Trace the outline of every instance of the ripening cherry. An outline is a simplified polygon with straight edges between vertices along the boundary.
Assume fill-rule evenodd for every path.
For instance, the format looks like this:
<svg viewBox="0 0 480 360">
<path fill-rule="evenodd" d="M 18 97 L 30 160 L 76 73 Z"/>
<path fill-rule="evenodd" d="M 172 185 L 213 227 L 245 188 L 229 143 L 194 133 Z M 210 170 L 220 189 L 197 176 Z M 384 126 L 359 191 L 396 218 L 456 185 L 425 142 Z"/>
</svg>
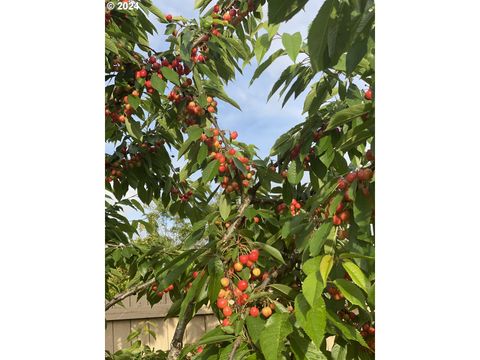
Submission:
<svg viewBox="0 0 480 360">
<path fill-rule="evenodd" d="M 237 131 L 232 131 L 234 132 L 230 132 L 230 137 L 233 141 L 234 140 L 238 137 L 238 135 Z"/>
<path fill-rule="evenodd" d="M 213 8 L 213 12 L 216 13 L 218 13 L 220 11 L 220 7 L 217 3 Z"/>
<path fill-rule="evenodd" d="M 224 277 L 220 280 L 222 286 L 224 287 L 228 287 L 230 283 L 230 280 L 228 278 Z"/>
<path fill-rule="evenodd" d="M 234 265 L 234 267 L 235 271 L 240 272 L 243 268 L 243 267 L 242 263 L 238 262 L 237 261 Z"/>
<path fill-rule="evenodd" d="M 230 148 L 228 152 L 229 152 L 230 155 L 235 155 L 236 151 L 234 150 L 236 149 Z"/>
<path fill-rule="evenodd" d="M 203 351 L 203 347 L 201 346 L 200 345 L 197 349 L 197 353 L 202 353 Z"/>
<path fill-rule="evenodd" d="M 174 285 L 172 284 L 170 285 L 169 285 L 167 289 L 169 290 L 167 291 L 172 291 L 174 289 Z"/>
<path fill-rule="evenodd" d="M 247 289 L 248 287 L 248 282 L 244 280 L 241 280 L 239 281 L 237 286 L 239 290 L 243 291 Z"/>
<path fill-rule="evenodd" d="M 254 268 L 252 271 L 252 274 L 256 277 L 260 276 L 261 272 L 262 271 L 258 268 Z"/>
<path fill-rule="evenodd" d="M 372 91 L 369 87 L 365 93 L 364 96 L 366 100 L 372 100 Z"/>
<path fill-rule="evenodd" d="M 247 263 L 248 259 L 248 255 L 243 254 L 245 255 L 240 255 L 239 258 L 240 263 L 244 265 Z"/>
<path fill-rule="evenodd" d="M 254 263 L 252 261 L 248 260 L 246 264 L 247 267 L 250 268 L 252 267 Z"/>
<path fill-rule="evenodd" d="M 231 316 L 233 312 L 231 307 L 227 305 L 227 306 L 223 308 L 223 312 L 222 310 L 224 316 L 226 317 Z"/>
<path fill-rule="evenodd" d="M 358 179 L 361 180 L 369 181 L 373 176 L 373 172 L 370 168 L 366 168 L 364 169 L 360 169 L 358 172 Z"/>
<path fill-rule="evenodd" d="M 192 275 L 194 279 L 196 279 L 198 275 L 198 272 L 196 271 L 194 271 Z"/>
<path fill-rule="evenodd" d="M 258 317 L 259 315 L 259 310 L 258 308 L 254 306 L 255 307 L 251 307 L 249 312 L 250 316 L 254 317 Z"/>
<path fill-rule="evenodd" d="M 223 298 L 219 298 L 216 303 L 218 308 L 220 309 L 224 309 L 227 305 L 228 307 L 228 302 L 227 300 Z"/>
<path fill-rule="evenodd" d="M 260 222 L 260 218 L 256 216 L 253 218 L 254 222 L 258 224 Z"/>
<path fill-rule="evenodd" d="M 224 165 L 220 165 L 219 168 L 219 172 L 222 173 L 226 171 L 226 167 Z"/>
<path fill-rule="evenodd" d="M 228 318 L 224 318 L 226 319 L 223 319 L 222 324 L 224 326 L 230 326 L 231 324 Z"/>
<path fill-rule="evenodd" d="M 266 318 L 270 317 L 272 313 L 272 309 L 268 306 L 267 306 L 263 308 L 262 308 L 261 312 L 264 317 Z"/>
<path fill-rule="evenodd" d="M 347 188 L 348 186 L 348 182 L 346 181 L 342 178 L 338 179 L 337 185 L 340 190 L 343 190 Z"/>
<path fill-rule="evenodd" d="M 372 161 L 373 163 L 374 159 L 374 155 L 371 149 L 370 149 L 366 152 L 365 156 L 368 161 Z"/>
<path fill-rule="evenodd" d="M 357 177 L 357 172 L 355 171 L 353 172 L 349 172 L 351 173 L 347 174 L 345 178 L 347 182 L 352 183 Z"/>
<path fill-rule="evenodd" d="M 232 17 L 229 12 L 226 12 L 223 16 L 223 20 L 227 21 L 228 22 L 230 21 Z"/>
<path fill-rule="evenodd" d="M 347 209 L 347 211 L 343 211 L 339 216 L 342 222 L 348 222 L 348 221 L 350 218 L 350 213 Z"/>
<path fill-rule="evenodd" d="M 141 69 L 139 72 L 139 76 L 143 78 L 145 78 L 147 76 L 147 72 L 146 69 Z"/>
<path fill-rule="evenodd" d="M 333 224 L 337 226 L 341 224 L 342 222 L 341 218 L 336 215 L 334 215 L 332 220 Z"/>
<path fill-rule="evenodd" d="M 145 86 L 148 88 L 152 88 L 152 85 L 150 80 L 148 80 L 145 82 Z"/>
<path fill-rule="evenodd" d="M 167 14 L 169 15 L 165 15 L 167 16 L 165 17 L 168 22 L 171 22 L 173 18 L 174 17 L 170 14 Z"/>
</svg>

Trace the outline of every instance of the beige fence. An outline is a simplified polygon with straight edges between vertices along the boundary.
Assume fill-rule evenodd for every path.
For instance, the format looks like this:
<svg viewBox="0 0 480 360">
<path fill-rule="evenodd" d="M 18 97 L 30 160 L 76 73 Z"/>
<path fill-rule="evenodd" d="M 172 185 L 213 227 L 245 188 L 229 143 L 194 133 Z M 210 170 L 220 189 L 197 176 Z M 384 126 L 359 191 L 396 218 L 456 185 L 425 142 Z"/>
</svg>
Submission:
<svg viewBox="0 0 480 360">
<path fill-rule="evenodd" d="M 106 312 L 105 349 L 112 352 L 129 346 L 127 338 L 131 331 L 135 329 L 140 330 L 147 327 L 157 334 L 155 338 L 144 331 L 140 337 L 143 343 L 155 348 L 156 349 L 167 350 L 172 339 L 178 320 L 178 318 L 174 318 L 166 319 L 165 317 L 172 303 L 167 296 L 158 303 L 151 307 L 144 297 L 136 302 L 136 295 L 123 300 L 123 307 L 117 304 Z M 184 339 L 184 343 L 192 343 L 199 339 L 203 334 L 216 326 L 218 322 L 209 308 L 202 308 L 187 326 Z"/>
</svg>

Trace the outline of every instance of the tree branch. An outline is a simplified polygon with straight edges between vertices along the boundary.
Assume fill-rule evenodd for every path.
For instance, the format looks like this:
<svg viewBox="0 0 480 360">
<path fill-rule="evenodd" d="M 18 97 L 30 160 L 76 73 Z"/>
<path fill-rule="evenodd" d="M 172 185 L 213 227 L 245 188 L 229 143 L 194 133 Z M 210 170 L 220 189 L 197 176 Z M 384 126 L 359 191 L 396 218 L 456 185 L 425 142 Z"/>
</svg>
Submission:
<svg viewBox="0 0 480 360">
<path fill-rule="evenodd" d="M 179 358 L 181 351 L 183 347 L 183 339 L 187 324 L 189 323 L 193 316 L 194 304 L 192 300 L 189 304 L 186 309 L 185 314 L 182 318 L 180 318 L 175 330 L 170 346 L 170 350 L 168 355 L 167 360 L 175 360 Z"/>
<path fill-rule="evenodd" d="M 114 305 L 119 302 L 130 296 L 134 295 L 155 283 L 155 279 L 152 279 L 147 282 L 136 286 L 136 287 L 129 289 L 115 296 L 113 299 L 106 303 L 105 307 L 105 311 L 106 311 Z"/>
<path fill-rule="evenodd" d="M 232 350 L 229 356 L 228 360 L 233 360 L 236 352 L 241 343 L 242 339 L 241 337 L 237 337 L 233 345 Z"/>
</svg>

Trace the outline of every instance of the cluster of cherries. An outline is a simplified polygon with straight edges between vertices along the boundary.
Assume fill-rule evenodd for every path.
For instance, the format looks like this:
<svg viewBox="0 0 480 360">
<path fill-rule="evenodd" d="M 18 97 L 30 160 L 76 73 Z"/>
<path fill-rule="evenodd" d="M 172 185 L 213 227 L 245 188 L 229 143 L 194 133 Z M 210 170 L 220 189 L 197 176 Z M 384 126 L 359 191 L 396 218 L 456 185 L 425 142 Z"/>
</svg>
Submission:
<svg viewBox="0 0 480 360">
<path fill-rule="evenodd" d="M 343 178 L 339 178 L 337 184 L 337 188 L 344 191 L 344 199 L 347 201 L 352 201 L 348 194 L 348 191 L 350 184 L 357 180 L 359 181 L 359 186 L 365 196 L 369 194 L 367 183 L 373 178 L 373 170 L 369 168 L 363 168 L 349 173 Z"/>
<path fill-rule="evenodd" d="M 338 300 L 344 299 L 344 295 L 340 292 L 340 290 L 333 286 L 327 286 L 326 290 L 333 300 L 340 301 Z"/>
<path fill-rule="evenodd" d="M 179 195 L 181 202 L 188 202 L 189 200 L 193 195 L 193 191 L 191 190 L 186 191 L 182 193 L 181 192 L 178 188 L 174 187 L 172 187 L 171 191 L 170 189 L 171 194 L 175 195 Z"/>
<path fill-rule="evenodd" d="M 295 198 L 293 199 L 292 200 L 290 206 L 290 212 L 292 216 L 295 216 L 299 214 L 300 213 L 301 205 Z"/>
<path fill-rule="evenodd" d="M 241 21 L 247 16 L 249 12 L 253 12 L 255 9 L 254 0 L 248 0 L 248 6 L 247 11 L 240 11 L 241 2 L 239 1 L 235 4 L 233 1 L 230 6 L 222 9 L 219 4 L 214 5 L 212 12 L 212 17 L 215 19 L 222 19 L 225 25 L 229 23 L 233 25 L 237 24 Z M 212 28 L 211 33 L 215 36 L 221 36 L 221 31 L 217 29 L 217 24 L 212 24 Z"/>
<path fill-rule="evenodd" d="M 141 166 L 144 155 L 142 152 L 131 153 L 127 147 L 128 146 L 123 146 L 120 151 L 123 156 L 121 159 L 116 160 L 112 162 L 112 161 L 106 158 L 105 163 L 106 176 L 105 181 L 110 182 L 114 180 L 123 176 L 124 172 L 135 167 L 139 167 Z M 153 153 L 160 147 L 164 145 L 164 140 L 152 140 L 151 143 L 147 142 L 143 142 L 140 146 L 141 149 L 148 152 Z"/>
<path fill-rule="evenodd" d="M 171 284 L 166 288 L 162 291 L 158 291 L 158 285 L 159 284 L 155 283 L 151 286 L 151 291 L 154 292 L 161 300 L 164 295 L 165 294 L 174 289 L 174 285 L 172 284 Z"/>
<path fill-rule="evenodd" d="M 256 305 L 249 308 L 245 308 L 251 293 L 255 287 L 254 281 L 259 280 L 263 281 L 269 277 L 267 272 L 262 273 L 261 269 L 255 265 L 259 257 L 259 250 L 253 249 L 248 253 L 240 255 L 238 259 L 227 272 L 227 276 L 223 277 L 220 281 L 222 287 L 219 292 L 217 298 L 216 305 L 221 311 L 224 317 L 222 321 L 223 326 L 232 326 L 231 317 L 233 313 L 247 313 L 253 317 L 257 317 L 261 314 L 266 318 L 270 317 L 274 309 L 274 304 L 267 304 L 260 309 Z M 235 274 L 241 272 L 245 267 L 250 269 L 250 283 Z"/>
<path fill-rule="evenodd" d="M 362 327 L 360 333 L 360 334 L 364 339 L 367 343 L 368 346 L 374 351 L 375 351 L 375 328 L 369 323 L 365 323 Z"/>
</svg>

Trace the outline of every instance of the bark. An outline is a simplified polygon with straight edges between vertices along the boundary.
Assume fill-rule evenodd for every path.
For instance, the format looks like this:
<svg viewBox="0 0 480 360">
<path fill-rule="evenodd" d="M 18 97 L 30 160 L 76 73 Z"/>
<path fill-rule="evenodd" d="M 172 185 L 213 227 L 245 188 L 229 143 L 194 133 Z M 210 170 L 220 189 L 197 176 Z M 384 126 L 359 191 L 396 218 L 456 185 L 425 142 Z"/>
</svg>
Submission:
<svg viewBox="0 0 480 360">
<path fill-rule="evenodd" d="M 130 296 L 134 295 L 155 283 L 155 279 L 152 279 L 147 282 L 136 286 L 136 287 L 129 289 L 115 296 L 113 299 L 106 303 L 105 307 L 105 311 L 106 311 L 114 305 L 119 302 Z"/>
<path fill-rule="evenodd" d="M 183 339 L 186 328 L 193 316 L 194 304 L 192 301 L 187 307 L 184 317 L 180 319 L 175 330 L 170 346 L 170 350 L 168 355 L 167 360 L 174 360 L 178 359 L 182 350 L 183 346 Z"/>
</svg>

